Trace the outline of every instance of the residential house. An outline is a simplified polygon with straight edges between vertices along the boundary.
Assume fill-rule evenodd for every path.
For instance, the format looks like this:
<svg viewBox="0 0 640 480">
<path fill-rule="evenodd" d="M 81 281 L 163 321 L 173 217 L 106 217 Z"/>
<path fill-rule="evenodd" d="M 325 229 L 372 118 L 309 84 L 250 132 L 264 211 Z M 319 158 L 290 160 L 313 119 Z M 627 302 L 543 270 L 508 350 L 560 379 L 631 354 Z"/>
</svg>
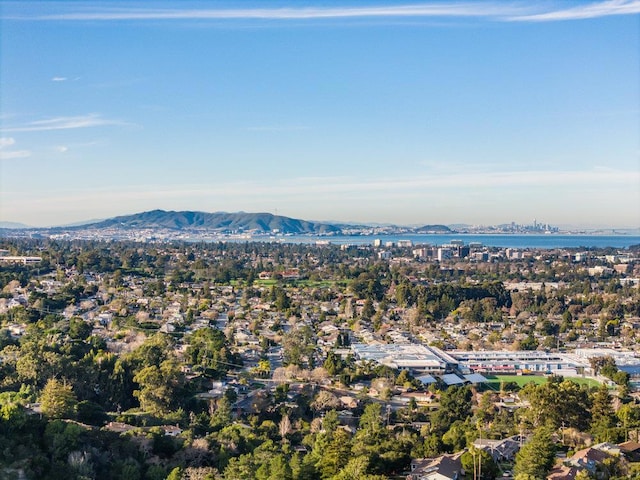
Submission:
<svg viewBox="0 0 640 480">
<path fill-rule="evenodd" d="M 166 436 L 176 437 L 182 433 L 182 429 L 177 425 L 166 425 L 161 427 L 163 431 Z"/>
<path fill-rule="evenodd" d="M 521 446 L 526 439 L 519 435 L 516 435 L 508 438 L 498 440 L 481 438 L 474 441 L 473 444 L 476 448 L 484 450 L 491 455 L 495 462 L 513 461 L 517 452 L 519 451 Z"/>
<path fill-rule="evenodd" d="M 579 470 L 577 467 L 573 466 L 560 465 L 552 469 L 548 475 L 546 480 L 574 480 Z"/>
<path fill-rule="evenodd" d="M 411 461 L 411 472 L 406 479 L 415 480 L 457 480 L 464 475 L 460 459 L 463 452 L 453 454 L 445 454 L 436 458 L 428 459 L 416 459 Z"/>
<path fill-rule="evenodd" d="M 640 461 L 640 443 L 632 441 L 627 441 L 618 445 L 622 453 L 629 461 L 636 462 Z"/>
<path fill-rule="evenodd" d="M 603 463 L 607 459 L 611 458 L 612 455 L 604 451 L 590 447 L 578 451 L 572 456 L 568 460 L 569 465 L 587 470 L 591 474 L 595 474 L 597 467 Z"/>
</svg>

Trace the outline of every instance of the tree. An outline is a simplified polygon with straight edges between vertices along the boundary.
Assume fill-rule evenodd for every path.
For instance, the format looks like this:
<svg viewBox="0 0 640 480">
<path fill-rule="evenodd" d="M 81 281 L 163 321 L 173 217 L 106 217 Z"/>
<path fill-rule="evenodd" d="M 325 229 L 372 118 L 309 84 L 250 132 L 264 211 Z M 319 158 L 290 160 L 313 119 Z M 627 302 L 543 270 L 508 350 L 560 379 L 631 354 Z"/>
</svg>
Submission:
<svg viewBox="0 0 640 480">
<path fill-rule="evenodd" d="M 271 292 L 271 297 L 275 307 L 277 311 L 283 312 L 288 309 L 291 305 L 291 301 L 285 290 L 281 287 L 277 287 L 273 286 Z"/>
<path fill-rule="evenodd" d="M 440 409 L 433 413 L 431 418 L 433 431 L 442 433 L 446 432 L 453 423 L 457 420 L 463 421 L 467 418 L 471 416 L 471 401 L 472 397 L 471 390 L 467 387 L 461 387 L 451 386 L 441 394 L 440 403 Z"/>
<path fill-rule="evenodd" d="M 69 323 L 69 329 L 68 333 L 71 338 L 75 340 L 85 340 L 91 335 L 92 329 L 91 325 L 80 318 L 72 317 Z"/>
<path fill-rule="evenodd" d="M 126 359 L 138 368 L 143 368 L 149 366 L 159 366 L 162 361 L 166 360 L 169 353 L 173 351 L 173 341 L 171 337 L 164 334 L 158 333 L 153 336 L 148 338 L 145 342 L 129 354 Z M 204 329 L 198 331 L 203 331 Z"/>
<path fill-rule="evenodd" d="M 486 451 L 472 446 L 469 450 L 462 455 L 460 459 L 464 470 L 470 476 L 473 471 L 473 478 L 484 479 L 490 480 L 496 478 L 496 474 L 498 473 L 498 468 L 490 454 Z M 475 475 L 479 472 L 479 476 Z"/>
<path fill-rule="evenodd" d="M 525 350 L 535 350 L 537 349 L 539 344 L 538 342 L 533 335 L 530 334 L 529 336 L 524 339 L 520 342 L 520 349 Z"/>
<path fill-rule="evenodd" d="M 144 368 L 135 375 L 133 380 L 138 383 L 140 388 L 134 391 L 133 395 L 138 398 L 142 409 L 154 414 L 166 414 L 182 400 L 182 388 L 184 384 L 184 376 L 175 360 L 166 360 L 158 367 L 152 365 Z"/>
<path fill-rule="evenodd" d="M 291 431 L 291 423 L 288 415 L 284 415 L 279 423 L 279 432 L 283 443 L 287 443 L 288 441 L 287 436 Z"/>
<path fill-rule="evenodd" d="M 625 404 L 620 407 L 616 413 L 616 415 L 620 421 L 625 432 L 626 438 L 628 441 L 628 434 L 629 430 L 633 428 L 637 429 L 640 425 L 640 407 L 630 404 Z"/>
<path fill-rule="evenodd" d="M 91 454 L 86 452 L 74 451 L 68 455 L 67 462 L 72 472 L 72 478 L 83 479 L 90 479 L 96 477 L 91 459 Z"/>
<path fill-rule="evenodd" d="M 403 386 L 410 386 L 411 384 L 411 376 L 408 371 L 409 370 L 403 369 L 402 369 L 398 375 L 395 381 L 396 385 Z"/>
<path fill-rule="evenodd" d="M 257 366 L 252 368 L 251 371 L 256 377 L 261 378 L 268 378 L 271 372 L 271 365 L 269 359 L 260 359 Z"/>
<path fill-rule="evenodd" d="M 48 380 L 44 388 L 40 399 L 42 412 L 50 418 L 72 418 L 75 414 L 77 403 L 77 399 L 71 386 L 53 378 Z"/>
<path fill-rule="evenodd" d="M 371 403 L 366 406 L 360 420 L 359 425 L 360 429 L 368 435 L 372 436 L 379 432 L 383 429 L 383 425 L 381 413 L 382 408 L 379 403 Z"/>
<path fill-rule="evenodd" d="M 349 460 L 346 466 L 336 475 L 331 480 L 384 480 L 389 477 L 381 475 L 376 475 L 368 474 L 367 472 L 369 465 L 368 460 L 366 456 L 359 456 Z"/>
<path fill-rule="evenodd" d="M 547 427 L 542 427 L 536 430 L 532 437 L 520 450 L 516 455 L 516 461 L 514 467 L 514 473 L 516 476 L 524 474 L 529 475 L 535 478 L 545 478 L 553 465 L 555 457 L 555 447 L 552 440 L 552 431 Z"/>
<path fill-rule="evenodd" d="M 104 425 L 109 418 L 103 408 L 98 404 L 90 401 L 85 400 L 77 403 L 77 418 L 80 422 L 99 426 Z"/>
<path fill-rule="evenodd" d="M 291 480 L 292 476 L 292 471 L 290 466 L 283 454 L 277 454 L 271 458 L 268 464 L 264 463 L 262 465 L 268 465 L 268 475 L 263 477 L 260 476 L 260 468 L 258 469 L 256 477 L 257 480 L 265 479 L 263 480 Z"/>
<path fill-rule="evenodd" d="M 467 443 L 467 428 L 464 427 L 468 426 L 461 420 L 456 420 L 451 426 L 447 432 L 442 436 L 443 443 L 449 447 L 449 451 L 454 452 L 460 451 L 466 447 Z"/>
<path fill-rule="evenodd" d="M 615 366 L 615 362 L 612 357 L 608 356 L 600 356 L 598 357 L 590 357 L 589 362 L 592 370 L 595 376 L 599 375 L 598 374 L 603 366 L 613 363 Z"/>
<path fill-rule="evenodd" d="M 79 449 L 81 444 L 82 438 L 85 434 L 85 429 L 77 424 L 60 420 L 53 420 L 48 422 L 42 435 L 42 442 L 47 452 L 53 460 L 60 461 L 67 460 L 70 453 Z"/>
<path fill-rule="evenodd" d="M 231 424 L 232 420 L 232 410 L 230 402 L 226 396 L 223 396 L 217 400 L 215 410 L 212 414 L 210 420 L 210 424 L 214 429 L 219 430 Z"/>
<path fill-rule="evenodd" d="M 318 462 L 316 464 L 316 468 L 321 472 L 321 478 L 326 479 L 330 478 L 337 474 L 349 461 L 351 457 L 351 440 L 348 433 L 341 429 L 337 429 L 332 436 L 333 437 L 323 450 Z"/>
<path fill-rule="evenodd" d="M 539 385 L 532 383 L 526 385 L 521 391 L 521 396 L 529 401 L 530 407 L 523 412 L 524 417 L 535 427 L 549 424 L 558 429 L 563 423 L 567 427 L 573 427 L 583 430 L 588 428 L 590 417 L 590 398 L 586 389 L 569 380 L 564 380 L 560 377 L 549 377 L 546 383 Z"/>
<path fill-rule="evenodd" d="M 224 480 L 243 480 L 255 477 L 255 469 L 250 455 L 245 454 L 238 457 L 231 457 L 224 472 Z"/>
<path fill-rule="evenodd" d="M 222 331 L 215 329 L 204 328 L 197 330 L 187 338 L 188 346 L 186 350 L 187 357 L 192 364 L 205 370 L 206 373 L 216 378 L 224 374 L 229 368 L 228 363 L 233 363 L 233 359 L 227 345 L 227 339 Z"/>
<path fill-rule="evenodd" d="M 331 410 L 327 412 L 322 420 L 322 427 L 327 433 L 331 434 L 337 429 L 340 424 L 339 418 L 338 414 L 336 410 Z"/>
<path fill-rule="evenodd" d="M 282 339 L 284 363 L 287 365 L 295 365 L 300 367 L 303 365 L 305 358 L 311 363 L 315 347 L 313 340 L 313 333 L 309 326 L 302 326 L 304 327 L 294 329 L 284 335 Z"/>
<path fill-rule="evenodd" d="M 594 436 L 596 440 L 600 442 L 613 440 L 611 429 L 615 424 L 615 417 L 611 401 L 611 397 L 608 391 L 606 384 L 602 384 L 593 396 L 591 412 L 592 417 L 591 432 Z"/>
<path fill-rule="evenodd" d="M 364 320 L 370 320 L 373 316 L 375 314 L 375 310 L 373 306 L 373 302 L 369 299 L 366 299 L 364 305 L 362 309 L 361 315 Z"/>
<path fill-rule="evenodd" d="M 331 350 L 328 354 L 323 366 L 326 370 L 329 375 L 333 376 L 339 374 L 343 370 L 345 366 L 345 362 Z"/>
</svg>

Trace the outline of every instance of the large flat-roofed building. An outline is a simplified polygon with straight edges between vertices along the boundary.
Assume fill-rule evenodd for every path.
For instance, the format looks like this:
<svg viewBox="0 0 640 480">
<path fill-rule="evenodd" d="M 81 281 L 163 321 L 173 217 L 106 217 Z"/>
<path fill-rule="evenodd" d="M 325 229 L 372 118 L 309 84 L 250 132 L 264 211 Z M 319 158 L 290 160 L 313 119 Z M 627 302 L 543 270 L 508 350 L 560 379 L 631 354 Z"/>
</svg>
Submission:
<svg viewBox="0 0 640 480">
<path fill-rule="evenodd" d="M 446 358 L 442 358 L 430 347 L 423 345 L 414 343 L 400 344 L 361 344 L 357 343 L 350 345 L 353 351 L 357 360 L 370 360 L 394 368 L 411 370 L 415 372 L 443 373 L 447 370 L 449 363 Z"/>
<path fill-rule="evenodd" d="M 38 263 L 42 261 L 42 257 L 22 256 L 14 256 L 0 255 L 0 262 L 11 263 L 21 263 L 26 265 L 29 264 L 33 264 Z"/>
<path fill-rule="evenodd" d="M 636 352 L 628 350 L 619 350 L 608 348 L 585 348 L 581 349 L 576 349 L 570 356 L 585 363 L 590 366 L 590 359 L 600 357 L 612 357 L 616 365 L 619 369 L 628 373 L 637 381 L 640 377 L 640 355 Z"/>
<path fill-rule="evenodd" d="M 581 373 L 584 369 L 589 367 L 589 363 L 572 356 L 559 353 L 553 353 L 542 351 L 451 351 L 447 353 L 459 361 L 460 365 L 476 372 L 515 373 L 521 371 L 529 371 L 533 373 L 555 373 L 559 374 L 574 373 Z"/>
<path fill-rule="evenodd" d="M 463 383 L 477 383 L 486 380 L 480 375 L 473 375 L 484 373 L 498 373 L 512 374 L 524 372 L 543 374 L 548 373 L 566 376 L 573 376 L 582 374 L 589 369 L 589 361 L 575 355 L 542 351 L 443 351 L 438 348 L 415 343 L 375 344 L 354 343 L 351 347 L 356 359 L 372 361 L 392 368 L 409 370 L 416 376 L 428 374 L 439 376 L 446 384 Z M 458 377 L 459 383 L 454 377 L 449 378 L 446 374 L 453 374 Z"/>
<path fill-rule="evenodd" d="M 574 350 L 572 356 L 589 363 L 589 359 L 600 357 L 610 357 L 614 359 L 618 367 L 627 366 L 636 366 L 640 365 L 640 358 L 636 352 L 628 350 L 619 350 L 608 348 L 581 348 Z"/>
</svg>

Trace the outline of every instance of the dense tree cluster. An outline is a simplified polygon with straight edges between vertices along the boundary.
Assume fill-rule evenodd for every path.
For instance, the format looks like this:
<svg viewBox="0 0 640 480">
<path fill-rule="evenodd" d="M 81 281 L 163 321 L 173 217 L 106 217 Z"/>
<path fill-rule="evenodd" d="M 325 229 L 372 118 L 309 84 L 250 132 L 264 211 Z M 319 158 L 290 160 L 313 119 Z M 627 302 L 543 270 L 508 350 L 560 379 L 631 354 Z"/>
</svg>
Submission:
<svg viewBox="0 0 640 480">
<path fill-rule="evenodd" d="M 433 334 L 435 345 L 516 347 L 522 349 L 558 348 L 578 337 L 595 341 L 613 337 L 632 345 L 637 338 L 624 319 L 640 313 L 640 295 L 617 277 L 595 279 L 561 262 L 555 254 L 509 262 L 502 258 L 483 265 L 469 263 L 441 266 L 412 260 L 410 250 L 393 250 L 410 260 L 393 263 L 379 260 L 372 248 L 251 243 L 155 244 L 37 240 L 2 240 L 2 247 L 16 253 L 43 257 L 38 265 L 3 265 L 0 269 L 1 301 L 19 301 L 0 315 L 0 470 L 7 478 L 148 479 L 172 478 L 381 480 L 406 475 L 411 459 L 463 451 L 464 470 L 492 479 L 504 468 L 472 444 L 478 438 L 500 438 L 520 434 L 529 438 L 516 457 L 514 472 L 519 478 L 543 478 L 553 464 L 556 444 L 566 450 L 584 446 L 584 440 L 620 442 L 640 428 L 640 407 L 629 395 L 629 374 L 619 370 L 610 356 L 593 359 L 592 369 L 618 386 L 616 390 L 588 387 L 552 375 L 543 383 L 503 385 L 500 393 L 483 387 L 432 385 L 429 391 L 407 371 L 355 359 L 344 352 L 364 328 L 385 342 L 390 329 Z M 504 279 L 551 282 L 565 280 L 552 288 L 506 289 Z M 419 405 L 414 397 L 401 406 L 390 401 L 396 392 L 432 394 L 434 403 Z M 515 390 L 526 407 L 512 410 L 500 402 Z M 218 315 L 241 326 L 235 329 L 214 326 Z M 464 340 L 453 340 L 443 325 L 464 331 Z M 241 356 L 239 334 L 253 341 Z M 227 382 L 224 392 L 212 393 L 221 380 Z M 282 278 L 292 268 L 297 279 Z M 24 328 L 18 336 L 8 328 Z"/>
</svg>

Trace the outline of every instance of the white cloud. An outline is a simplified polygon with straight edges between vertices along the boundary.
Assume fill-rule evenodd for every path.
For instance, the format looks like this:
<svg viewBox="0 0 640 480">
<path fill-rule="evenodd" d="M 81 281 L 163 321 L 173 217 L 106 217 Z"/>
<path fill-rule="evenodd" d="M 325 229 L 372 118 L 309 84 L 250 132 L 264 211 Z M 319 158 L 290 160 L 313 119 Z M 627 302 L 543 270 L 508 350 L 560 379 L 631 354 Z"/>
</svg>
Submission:
<svg viewBox="0 0 640 480">
<path fill-rule="evenodd" d="M 63 77 L 55 76 L 51 78 L 51 81 L 56 82 L 63 82 L 68 80 L 68 78 L 67 77 Z"/>
<path fill-rule="evenodd" d="M 153 9 L 149 8 L 109 9 L 98 9 L 80 12 L 76 11 L 29 16 L 24 14 L 4 18 L 23 20 L 107 21 L 195 20 L 296 20 L 378 18 L 417 18 L 434 17 L 467 18 L 471 17 L 513 21 L 547 21 L 580 19 L 614 15 L 628 15 L 640 12 L 640 0 L 607 0 L 583 4 L 572 8 L 559 10 L 550 2 L 457 2 L 423 3 L 407 5 L 386 5 L 343 7 L 294 7 L 272 8 L 222 9 L 205 8 L 199 9 Z"/>
<path fill-rule="evenodd" d="M 98 114 L 93 113 L 87 115 L 77 116 L 57 117 L 49 119 L 34 121 L 24 125 L 9 127 L 3 129 L 8 132 L 24 132 L 41 131 L 60 130 L 84 128 L 113 125 L 124 125 L 124 123 L 104 118 Z"/>
<path fill-rule="evenodd" d="M 588 4 L 562 10 L 533 14 L 517 16 L 510 18 L 510 20 L 521 21 L 550 21 L 573 20 L 585 19 L 616 15 L 631 15 L 640 13 L 640 0 L 608 0 L 606 1 Z"/>
<path fill-rule="evenodd" d="M 496 3 L 450 2 L 452 3 L 428 3 L 412 5 L 369 6 L 347 7 L 266 8 L 236 9 L 144 9 L 96 10 L 92 12 L 72 12 L 18 18 L 41 20 L 77 20 L 106 21 L 129 20 L 210 20 L 244 19 L 287 20 L 388 17 L 480 17 L 524 14 L 532 9 L 522 6 L 512 6 Z"/>
<path fill-rule="evenodd" d="M 300 125 L 301 126 L 291 125 L 290 126 L 284 125 L 279 125 L 281 126 L 276 125 L 270 126 L 267 125 L 263 126 L 256 126 L 247 128 L 248 131 L 259 132 L 287 132 L 302 131 L 309 130 L 309 127 Z"/>
<path fill-rule="evenodd" d="M 56 152 L 61 153 L 66 153 L 69 149 L 69 147 L 67 146 L 62 145 L 60 146 L 56 146 L 55 148 Z"/>
<path fill-rule="evenodd" d="M 20 158 L 25 158 L 30 156 L 31 152 L 27 150 L 12 151 L 8 151 L 0 150 L 0 160 L 8 160 Z"/>
<path fill-rule="evenodd" d="M 7 146 L 11 146 L 11 145 L 15 144 L 15 139 L 11 137 L 0 137 L 0 148 L 3 148 Z"/>
<path fill-rule="evenodd" d="M 20 158 L 25 158 L 30 156 L 31 152 L 27 150 L 7 150 L 4 148 L 13 146 L 15 143 L 15 139 L 11 137 L 0 137 L 0 160 L 8 160 Z"/>
</svg>

